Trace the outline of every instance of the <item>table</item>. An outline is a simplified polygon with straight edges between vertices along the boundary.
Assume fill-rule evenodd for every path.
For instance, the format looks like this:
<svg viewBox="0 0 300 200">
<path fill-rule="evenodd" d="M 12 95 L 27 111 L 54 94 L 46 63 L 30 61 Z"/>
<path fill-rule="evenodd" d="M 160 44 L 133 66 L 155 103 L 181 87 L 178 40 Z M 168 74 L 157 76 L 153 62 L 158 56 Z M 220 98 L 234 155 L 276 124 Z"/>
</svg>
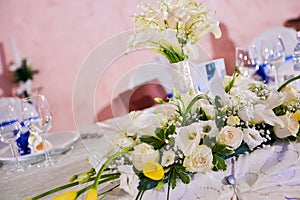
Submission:
<svg viewBox="0 0 300 200">
<path fill-rule="evenodd" d="M 179 182 L 175 191 L 171 191 L 171 199 L 213 199 L 227 200 L 236 195 L 241 199 L 259 199 L 264 200 L 268 199 L 277 200 L 300 197 L 300 143 L 281 143 L 271 147 L 267 147 L 256 151 L 250 154 L 241 155 L 237 160 L 227 160 L 228 169 L 220 172 L 211 172 L 204 174 L 195 174 L 192 179 L 191 183 L 187 185 Z M 1 179 L 0 188 L 0 199 L 12 199 L 16 200 L 28 198 L 50 189 L 67 183 L 70 177 L 75 174 L 88 170 L 91 166 L 85 159 L 90 158 L 91 163 L 97 163 L 109 151 L 109 147 L 113 138 L 125 127 L 131 124 L 128 115 L 120 117 L 108 120 L 101 123 L 94 124 L 84 129 L 78 130 L 81 134 L 81 139 L 77 141 L 69 151 L 54 157 L 57 161 L 56 165 L 52 167 L 40 169 L 35 168 L 35 165 L 29 170 L 19 175 L 6 175 L 5 170 L 7 166 L 3 166 L 0 172 Z M 145 192 L 144 199 L 166 199 L 166 185 L 161 191 L 152 190 Z M 104 199 L 125 200 L 135 199 L 120 189 L 116 189 Z M 232 174 L 236 175 L 237 182 L 236 186 L 228 185 L 225 181 L 226 177 Z M 43 199 L 51 199 L 50 195 Z M 103 133 L 102 137 L 99 133 Z M 78 186 L 83 187 L 84 185 Z"/>
</svg>

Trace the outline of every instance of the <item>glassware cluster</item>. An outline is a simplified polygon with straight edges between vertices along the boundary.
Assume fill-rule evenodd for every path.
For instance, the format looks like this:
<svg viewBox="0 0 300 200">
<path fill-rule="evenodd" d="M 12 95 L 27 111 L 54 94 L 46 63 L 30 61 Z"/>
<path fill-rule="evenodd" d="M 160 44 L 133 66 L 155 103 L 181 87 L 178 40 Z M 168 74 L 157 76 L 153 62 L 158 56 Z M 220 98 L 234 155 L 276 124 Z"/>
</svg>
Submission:
<svg viewBox="0 0 300 200">
<path fill-rule="evenodd" d="M 50 129 L 52 125 L 52 115 L 50 107 L 46 99 L 43 95 L 39 95 L 33 96 L 27 98 L 21 99 L 21 106 L 11 102 L 6 105 L 0 106 L 0 138 L 1 142 L 9 143 L 13 158 L 15 159 L 15 166 L 12 166 L 7 172 L 7 174 L 13 174 L 17 173 L 24 172 L 27 167 L 29 167 L 24 164 L 19 162 L 19 154 L 16 141 L 21 135 L 27 132 L 26 130 L 28 130 L 33 134 L 41 137 L 42 144 L 45 155 L 45 160 L 42 164 L 37 164 L 37 167 L 46 167 L 51 166 L 55 164 L 55 162 L 50 156 L 47 143 L 45 139 L 46 134 Z M 18 110 L 17 106 L 21 109 Z"/>
<path fill-rule="evenodd" d="M 236 66 L 240 74 L 244 75 L 242 76 L 253 77 L 258 76 L 260 80 L 268 84 L 274 83 L 277 88 L 282 81 L 278 74 L 278 70 L 282 65 L 285 61 L 286 54 L 285 51 L 285 46 L 283 41 L 280 35 L 276 36 L 272 36 L 266 37 L 261 40 L 259 45 L 251 44 L 247 47 L 243 48 L 236 46 L 235 55 Z M 274 72 L 274 77 L 272 77 L 272 72 Z"/>
</svg>

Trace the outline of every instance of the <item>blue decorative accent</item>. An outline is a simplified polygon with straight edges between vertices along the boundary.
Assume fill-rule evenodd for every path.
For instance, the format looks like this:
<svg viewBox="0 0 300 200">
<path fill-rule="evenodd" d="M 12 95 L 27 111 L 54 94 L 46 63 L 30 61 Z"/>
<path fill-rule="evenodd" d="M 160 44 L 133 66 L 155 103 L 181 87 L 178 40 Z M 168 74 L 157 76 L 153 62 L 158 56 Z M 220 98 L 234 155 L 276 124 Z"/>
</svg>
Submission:
<svg viewBox="0 0 300 200">
<path fill-rule="evenodd" d="M 0 123 L 0 127 L 1 127 L 13 124 L 17 122 L 19 120 L 16 119 L 14 120 L 2 122 Z"/>
<path fill-rule="evenodd" d="M 208 78 L 209 81 L 214 75 L 216 70 L 216 68 L 215 63 L 213 62 L 205 65 Z"/>
<path fill-rule="evenodd" d="M 18 148 L 19 154 L 22 155 L 30 154 L 31 153 L 31 149 L 29 147 L 28 139 L 30 135 L 30 132 L 28 130 L 24 133 L 21 133 L 19 138 L 16 141 Z"/>
<path fill-rule="evenodd" d="M 16 141 L 18 148 L 19 154 L 22 155 L 30 154 L 31 152 L 31 148 L 30 150 L 28 140 L 30 135 L 30 131 L 28 129 L 25 125 L 23 121 L 20 123 L 22 127 L 20 131 L 21 131 L 20 137 L 16 140 Z"/>
<path fill-rule="evenodd" d="M 172 99 L 174 95 L 173 94 L 173 93 L 170 93 L 166 96 L 171 99 L 171 97 Z"/>
<path fill-rule="evenodd" d="M 285 58 L 285 62 L 289 61 L 293 59 L 293 55 L 287 55 Z"/>
</svg>

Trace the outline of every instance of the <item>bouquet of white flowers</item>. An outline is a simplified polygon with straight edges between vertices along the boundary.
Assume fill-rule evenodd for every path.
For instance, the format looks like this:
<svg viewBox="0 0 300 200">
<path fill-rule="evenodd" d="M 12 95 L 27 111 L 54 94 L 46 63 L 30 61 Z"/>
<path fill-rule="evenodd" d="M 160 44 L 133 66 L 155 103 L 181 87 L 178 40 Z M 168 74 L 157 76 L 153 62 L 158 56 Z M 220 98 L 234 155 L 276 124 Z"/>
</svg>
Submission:
<svg viewBox="0 0 300 200">
<path fill-rule="evenodd" d="M 188 185 L 195 173 L 206 173 L 213 171 L 225 170 L 227 166 L 226 159 L 239 155 L 246 152 L 251 152 L 280 140 L 296 141 L 299 137 L 300 103 L 297 91 L 287 84 L 292 81 L 300 78 L 300 76 L 293 78 L 281 86 L 277 91 L 271 90 L 263 83 L 235 74 L 231 76 L 226 76 L 222 85 L 226 93 L 224 97 L 217 96 L 213 99 L 206 95 L 194 90 L 182 95 L 175 91 L 174 97 L 165 102 L 161 99 L 155 99 L 161 103 L 160 112 L 151 113 L 144 111 L 130 112 L 130 117 L 134 126 L 123 131 L 113 142 L 111 153 L 103 160 L 98 171 L 94 169 L 75 175 L 72 179 L 73 183 L 59 187 L 33 198 L 36 199 L 65 188 L 92 181 L 94 183 L 78 191 L 72 190 L 56 196 L 54 199 L 68 198 L 75 199 L 84 192 L 88 191 L 85 199 L 97 199 L 97 195 L 102 195 L 107 193 L 97 194 L 97 186 L 106 182 L 116 181 L 119 179 L 120 183 L 116 186 L 124 190 L 137 199 L 141 199 L 146 191 L 152 189 L 160 190 L 167 183 L 167 200 L 172 189 L 176 188 L 178 181 Z M 114 187 L 106 192 L 112 191 Z M 233 180 L 228 180 L 229 184 Z"/>
<path fill-rule="evenodd" d="M 196 1 L 188 0 L 171 0 L 167 1 L 159 0 L 156 4 L 152 5 L 142 2 L 140 7 L 145 11 L 138 15 L 133 16 L 135 23 L 135 31 L 131 38 L 129 45 L 132 48 L 147 48 L 159 53 L 166 57 L 170 63 L 176 63 L 191 58 L 197 58 L 198 54 L 196 44 L 203 35 L 212 32 L 218 39 L 221 35 L 221 31 L 219 27 L 219 21 L 209 16 L 209 13 L 213 12 L 202 3 L 198 4 Z"/>
</svg>

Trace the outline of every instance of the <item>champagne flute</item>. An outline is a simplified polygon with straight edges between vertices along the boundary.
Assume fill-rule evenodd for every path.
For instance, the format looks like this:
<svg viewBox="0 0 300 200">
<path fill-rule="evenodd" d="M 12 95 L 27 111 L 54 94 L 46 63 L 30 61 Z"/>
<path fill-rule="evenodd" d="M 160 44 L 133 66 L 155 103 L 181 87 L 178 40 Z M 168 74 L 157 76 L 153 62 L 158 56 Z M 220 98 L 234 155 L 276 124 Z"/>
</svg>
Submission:
<svg viewBox="0 0 300 200">
<path fill-rule="evenodd" d="M 50 107 L 46 99 L 43 95 L 36 95 L 38 96 L 34 96 L 22 99 L 22 112 L 24 124 L 34 133 L 40 136 L 42 141 L 43 148 L 45 153 L 45 161 L 41 164 L 36 165 L 41 168 L 51 166 L 55 164 L 55 162 L 51 157 L 49 152 L 47 143 L 45 139 L 46 134 L 50 129 L 52 125 L 52 115 Z"/>
<path fill-rule="evenodd" d="M 278 89 L 280 82 L 278 70 L 278 69 L 283 63 L 285 59 L 285 47 L 283 41 L 280 36 L 275 37 L 277 38 L 271 37 L 269 37 L 262 40 L 261 50 L 263 62 L 266 64 L 271 65 L 271 66 L 275 73 L 275 85 Z"/>
<path fill-rule="evenodd" d="M 254 55 L 255 51 L 254 47 L 250 46 L 249 47 L 248 49 L 239 47 L 236 47 L 235 52 L 235 57 L 236 55 L 235 62 L 236 60 L 236 65 L 238 68 L 239 73 L 247 77 L 251 77 L 255 74 L 258 69 L 258 66 L 255 59 L 256 59 L 255 56 L 257 55 Z"/>
<path fill-rule="evenodd" d="M 15 167 L 12 168 L 7 171 L 7 174 L 12 174 L 19 173 L 24 171 L 24 169 L 20 163 L 18 157 L 18 152 L 16 146 L 16 141 L 19 136 L 20 136 L 21 130 L 21 125 L 19 121 L 15 108 L 11 105 L 0 106 L 0 138 L 2 142 L 7 143 L 11 146 L 10 147 L 13 157 L 15 160 Z"/>
</svg>

